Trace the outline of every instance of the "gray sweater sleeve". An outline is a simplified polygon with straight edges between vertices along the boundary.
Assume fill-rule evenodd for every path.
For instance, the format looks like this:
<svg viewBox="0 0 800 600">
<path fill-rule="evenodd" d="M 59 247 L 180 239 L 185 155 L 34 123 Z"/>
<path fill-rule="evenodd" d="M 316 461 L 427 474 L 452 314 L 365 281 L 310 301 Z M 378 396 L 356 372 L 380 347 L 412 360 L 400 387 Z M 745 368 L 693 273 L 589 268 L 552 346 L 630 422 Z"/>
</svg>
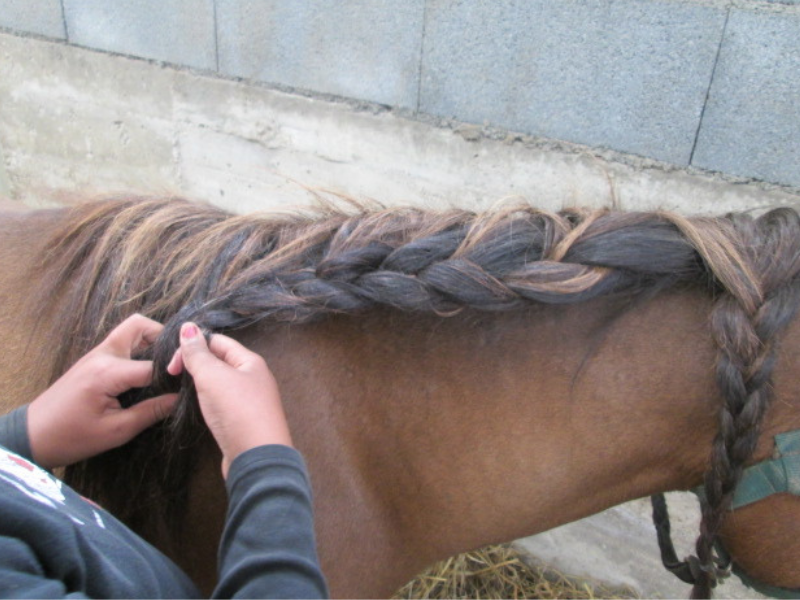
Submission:
<svg viewBox="0 0 800 600">
<path fill-rule="evenodd" d="M 278 445 L 266 445 L 247 451 L 234 460 L 230 468 L 227 483 L 229 498 L 228 515 L 219 551 L 219 582 L 213 598 L 325 598 L 328 594 L 326 582 L 319 565 L 315 542 L 311 492 L 304 461 L 295 449 Z"/>
<path fill-rule="evenodd" d="M 25 458 L 32 461 L 33 459 L 27 428 L 27 414 L 28 404 L 14 410 L 7 414 L 0 416 L 0 445 Z"/>
</svg>

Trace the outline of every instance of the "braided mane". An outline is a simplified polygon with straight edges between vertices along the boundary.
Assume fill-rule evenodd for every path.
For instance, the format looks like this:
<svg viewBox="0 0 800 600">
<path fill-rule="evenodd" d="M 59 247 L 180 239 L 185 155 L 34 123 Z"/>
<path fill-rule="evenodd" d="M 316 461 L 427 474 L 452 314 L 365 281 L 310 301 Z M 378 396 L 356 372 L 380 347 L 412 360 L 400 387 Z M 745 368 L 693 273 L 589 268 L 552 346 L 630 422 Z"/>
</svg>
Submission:
<svg viewBox="0 0 800 600">
<path fill-rule="evenodd" d="M 517 204 L 479 215 L 462 209 L 436 213 L 411 208 L 345 211 L 324 206 L 311 216 L 235 216 L 215 208 L 174 199 L 126 199 L 81 205 L 71 210 L 54 237 L 43 265 L 42 309 L 53 314 L 54 340 L 59 340 L 54 379 L 128 315 L 137 311 L 165 323 L 165 331 L 152 350 L 157 374 L 162 374 L 177 345 L 179 324 L 191 319 L 209 331 L 229 331 L 262 322 L 304 323 L 330 314 L 357 313 L 379 306 L 449 315 L 467 308 L 505 312 L 531 303 L 552 304 L 578 303 L 602 295 L 635 295 L 672 286 L 700 286 L 716 299 L 710 328 L 719 350 L 717 378 L 723 402 L 705 484 L 706 498 L 697 550 L 700 562 L 711 570 L 713 545 L 743 467 L 754 451 L 761 422 L 772 397 L 771 377 L 776 358 L 777 334 L 792 320 L 800 303 L 800 219 L 794 210 L 780 208 L 756 219 L 744 214 L 725 218 L 687 217 L 665 212 L 643 213 L 570 210 L 552 213 Z M 69 469 L 67 478 L 84 493 L 99 499 L 140 530 L 175 526 L 191 469 L 193 444 L 203 435 L 190 382 L 159 375 L 148 393 L 181 390 L 180 408 L 169 424 L 151 429 L 127 446 Z M 711 578 L 696 583 L 695 594 L 710 594 Z M 165 462 L 153 461 L 154 448 L 169 447 Z M 124 482 L 143 481 L 137 492 Z M 54 296 L 63 300 L 55 307 L 48 306 Z"/>
</svg>

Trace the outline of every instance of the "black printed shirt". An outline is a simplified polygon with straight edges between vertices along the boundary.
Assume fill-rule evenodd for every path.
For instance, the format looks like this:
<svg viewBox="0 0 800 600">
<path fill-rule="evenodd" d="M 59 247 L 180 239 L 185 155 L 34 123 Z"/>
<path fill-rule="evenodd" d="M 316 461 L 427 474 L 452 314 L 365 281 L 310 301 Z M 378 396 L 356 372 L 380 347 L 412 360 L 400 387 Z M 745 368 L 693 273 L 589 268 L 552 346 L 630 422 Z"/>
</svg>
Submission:
<svg viewBox="0 0 800 600">
<path fill-rule="evenodd" d="M 0 418 L 0 597 L 75 598 L 166 598 L 199 597 L 199 591 L 187 576 L 170 560 L 108 513 L 32 462 L 24 407 Z M 319 567 L 314 540 L 310 487 L 304 463 L 298 452 L 286 446 L 272 445 L 255 448 L 237 457 L 231 465 L 226 483 L 229 497 L 229 507 L 219 553 L 219 582 L 213 597 L 262 598 L 273 597 L 318 598 L 327 596 L 326 583 Z"/>
</svg>

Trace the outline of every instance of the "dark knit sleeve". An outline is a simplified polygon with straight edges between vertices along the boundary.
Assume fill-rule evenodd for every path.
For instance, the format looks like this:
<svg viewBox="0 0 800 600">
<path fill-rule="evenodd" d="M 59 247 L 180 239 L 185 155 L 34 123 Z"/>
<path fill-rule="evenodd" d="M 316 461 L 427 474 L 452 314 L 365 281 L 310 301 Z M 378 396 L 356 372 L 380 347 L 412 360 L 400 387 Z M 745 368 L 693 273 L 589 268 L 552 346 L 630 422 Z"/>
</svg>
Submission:
<svg viewBox="0 0 800 600">
<path fill-rule="evenodd" d="M 31 447 L 27 429 L 27 414 L 28 404 L 14 410 L 7 414 L 0 416 L 0 445 L 29 460 L 33 461 Z"/>
<path fill-rule="evenodd" d="M 227 483 L 229 498 L 229 509 L 219 552 L 220 578 L 213 597 L 246 598 L 327 598 L 327 586 L 319 565 L 314 534 L 311 490 L 303 459 L 297 451 L 286 446 L 269 445 L 255 448 L 242 454 L 234 460 L 230 468 Z"/>
</svg>

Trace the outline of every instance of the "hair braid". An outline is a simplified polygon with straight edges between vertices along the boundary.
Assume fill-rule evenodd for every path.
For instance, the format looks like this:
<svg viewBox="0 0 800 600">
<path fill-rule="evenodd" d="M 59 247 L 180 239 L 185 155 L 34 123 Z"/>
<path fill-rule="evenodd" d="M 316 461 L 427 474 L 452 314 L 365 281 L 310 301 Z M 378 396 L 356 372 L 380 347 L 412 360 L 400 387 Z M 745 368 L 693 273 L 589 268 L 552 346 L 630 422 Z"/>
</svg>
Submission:
<svg viewBox="0 0 800 600">
<path fill-rule="evenodd" d="M 749 287 L 759 289 L 762 300 L 753 305 L 752 298 L 742 298 L 733 290 L 719 298 L 712 313 L 711 328 L 719 350 L 716 373 L 717 381 L 723 397 L 719 418 L 719 429 L 712 447 L 710 466 L 705 479 L 705 501 L 702 507 L 702 520 L 696 549 L 701 569 L 692 591 L 692 597 L 709 597 L 711 589 L 715 584 L 714 569 L 723 562 L 715 553 L 714 545 L 746 463 L 753 456 L 759 437 L 761 424 L 772 399 L 772 373 L 776 361 L 777 335 L 795 315 L 800 299 L 800 288 L 795 280 L 799 269 L 800 243 L 800 220 L 794 211 L 785 209 L 774 211 L 757 220 L 744 216 L 731 216 L 736 231 L 742 256 L 751 266 L 750 273 L 758 273 L 760 278 Z"/>
<path fill-rule="evenodd" d="M 677 225 L 660 214 L 568 211 L 556 215 L 526 207 L 515 207 L 481 216 L 467 211 L 454 211 L 441 216 L 405 209 L 366 213 L 339 219 L 335 224 L 308 234 L 308 222 L 290 223 L 276 233 L 282 240 L 272 245 L 277 251 L 267 253 L 228 279 L 220 275 L 233 271 L 225 264 L 234 260 L 241 242 L 237 236 L 227 239 L 211 267 L 203 275 L 204 281 L 165 323 L 165 330 L 154 349 L 156 372 L 161 374 L 176 348 L 180 324 L 190 319 L 210 331 L 227 331 L 263 321 L 307 322 L 332 313 L 353 313 L 380 305 L 405 310 L 452 314 L 468 307 L 491 312 L 509 310 L 527 303 L 561 304 L 576 303 L 610 293 L 629 293 L 682 281 L 695 282 L 705 274 L 703 265 Z M 182 403 L 175 421 L 180 424 L 184 410 L 196 411 L 193 401 Z M 158 388 L 175 388 L 164 374 L 153 383 Z M 302 253 L 288 251 L 296 245 Z"/>
<path fill-rule="evenodd" d="M 360 215 L 345 221 L 319 249 L 320 255 L 317 264 L 293 265 L 278 264 L 270 257 L 255 262 L 236 277 L 195 297 L 191 316 L 213 329 L 232 329 L 263 319 L 306 321 L 331 312 L 350 312 L 380 304 L 405 310 L 450 311 L 465 307 L 487 310 L 508 310 L 528 301 L 551 303 L 572 303 L 613 291 L 627 292 L 656 279 L 696 279 L 701 271 L 693 251 L 673 224 L 657 215 L 598 213 L 581 220 L 529 210 L 515 209 L 498 218 L 494 214 L 487 223 L 471 213 L 461 212 L 458 220 L 449 217 L 444 228 L 419 230 L 420 214 L 388 211 L 377 215 Z"/>
</svg>

